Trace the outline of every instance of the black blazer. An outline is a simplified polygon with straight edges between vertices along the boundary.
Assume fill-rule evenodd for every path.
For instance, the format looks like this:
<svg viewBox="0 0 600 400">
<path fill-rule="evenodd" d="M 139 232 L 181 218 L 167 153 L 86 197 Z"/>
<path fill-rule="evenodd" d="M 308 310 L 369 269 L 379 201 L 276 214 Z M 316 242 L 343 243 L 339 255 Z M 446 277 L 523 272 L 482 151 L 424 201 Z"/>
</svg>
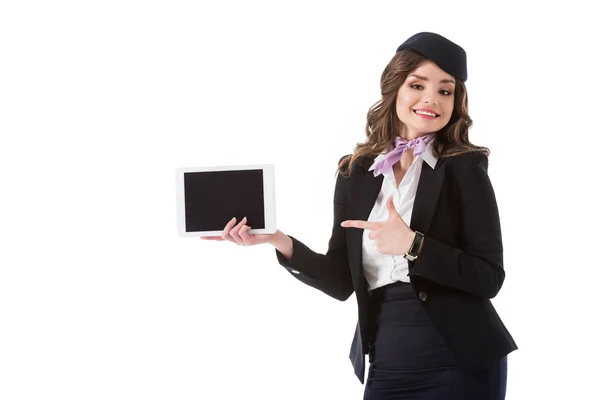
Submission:
<svg viewBox="0 0 600 400">
<path fill-rule="evenodd" d="M 424 161 L 418 186 L 410 224 L 411 229 L 425 234 L 423 246 L 417 260 L 409 263 L 409 274 L 412 287 L 432 322 L 460 367 L 467 371 L 474 371 L 485 368 L 517 348 L 516 344 L 496 312 L 490 300 L 499 292 L 505 277 L 500 223 L 495 195 L 487 173 L 488 158 L 479 151 L 447 158 L 439 158 L 434 170 Z M 293 236 L 293 255 L 289 261 L 277 250 L 278 261 L 297 279 L 343 302 L 355 291 L 358 304 L 359 317 L 350 355 L 357 377 L 364 384 L 365 357 L 373 340 L 369 330 L 369 295 L 362 265 L 362 229 L 340 227 L 343 220 L 367 220 L 381 188 L 383 176 L 374 177 L 372 171 L 367 171 L 374 159 L 358 159 L 348 179 L 338 174 L 334 194 L 334 218 L 331 238 L 326 255 L 315 253 Z"/>
</svg>

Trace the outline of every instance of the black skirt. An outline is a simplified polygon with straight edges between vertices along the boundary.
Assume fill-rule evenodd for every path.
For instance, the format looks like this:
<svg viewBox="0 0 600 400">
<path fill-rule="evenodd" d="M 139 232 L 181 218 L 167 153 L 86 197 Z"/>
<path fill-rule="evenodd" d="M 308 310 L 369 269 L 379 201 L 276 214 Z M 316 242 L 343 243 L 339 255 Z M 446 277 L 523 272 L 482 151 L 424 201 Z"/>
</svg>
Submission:
<svg viewBox="0 0 600 400">
<path fill-rule="evenodd" d="M 505 399 L 506 383 L 506 357 L 489 369 L 475 373 L 468 373 L 461 370 L 441 338 L 431 323 L 409 283 L 398 282 L 373 290 L 372 295 L 374 342 L 369 355 L 370 366 L 365 387 L 364 400 L 394 400 L 398 399 L 431 400 L 501 400 Z"/>
</svg>

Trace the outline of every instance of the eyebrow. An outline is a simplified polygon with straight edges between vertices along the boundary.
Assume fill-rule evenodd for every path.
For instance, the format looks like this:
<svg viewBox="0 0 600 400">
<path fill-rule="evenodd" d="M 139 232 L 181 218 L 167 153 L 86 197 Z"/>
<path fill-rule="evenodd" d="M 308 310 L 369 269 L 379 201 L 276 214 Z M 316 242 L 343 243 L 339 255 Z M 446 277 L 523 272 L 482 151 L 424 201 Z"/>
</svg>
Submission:
<svg viewBox="0 0 600 400">
<path fill-rule="evenodd" d="M 429 78 L 418 75 L 412 74 L 414 75 L 409 75 L 409 77 L 414 77 L 421 80 L 426 81 L 428 81 L 428 79 Z M 443 79 L 439 81 L 441 82 L 439 83 L 450 83 L 455 84 L 455 81 L 451 79 Z"/>
</svg>

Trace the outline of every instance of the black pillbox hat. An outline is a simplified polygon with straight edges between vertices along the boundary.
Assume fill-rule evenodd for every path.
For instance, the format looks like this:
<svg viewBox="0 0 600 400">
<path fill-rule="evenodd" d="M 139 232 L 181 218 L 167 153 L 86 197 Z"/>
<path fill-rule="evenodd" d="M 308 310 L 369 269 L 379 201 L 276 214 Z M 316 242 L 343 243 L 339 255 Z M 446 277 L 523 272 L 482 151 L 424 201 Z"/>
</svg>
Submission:
<svg viewBox="0 0 600 400">
<path fill-rule="evenodd" d="M 464 82 L 467 80 L 467 70 L 466 53 L 463 48 L 442 36 L 438 34 L 429 32 L 421 32 L 412 36 L 399 46 L 396 53 L 403 49 L 410 49 L 419 53 L 432 61 L 445 71 Z"/>
</svg>

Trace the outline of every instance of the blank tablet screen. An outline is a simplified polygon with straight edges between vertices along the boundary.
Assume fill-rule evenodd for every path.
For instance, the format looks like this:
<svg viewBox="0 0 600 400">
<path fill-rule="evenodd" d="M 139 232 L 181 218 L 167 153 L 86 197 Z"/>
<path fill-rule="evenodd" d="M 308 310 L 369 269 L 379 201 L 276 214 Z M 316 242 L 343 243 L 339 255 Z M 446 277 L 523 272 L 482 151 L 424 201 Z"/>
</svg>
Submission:
<svg viewBox="0 0 600 400">
<path fill-rule="evenodd" d="M 246 216 L 248 225 L 255 229 L 265 229 L 263 174 L 262 169 L 248 169 L 244 170 L 193 172 L 184 172 L 184 188 L 185 220 L 186 232 L 209 231 L 222 230 L 233 217 L 237 219 L 236 223 Z"/>
</svg>

